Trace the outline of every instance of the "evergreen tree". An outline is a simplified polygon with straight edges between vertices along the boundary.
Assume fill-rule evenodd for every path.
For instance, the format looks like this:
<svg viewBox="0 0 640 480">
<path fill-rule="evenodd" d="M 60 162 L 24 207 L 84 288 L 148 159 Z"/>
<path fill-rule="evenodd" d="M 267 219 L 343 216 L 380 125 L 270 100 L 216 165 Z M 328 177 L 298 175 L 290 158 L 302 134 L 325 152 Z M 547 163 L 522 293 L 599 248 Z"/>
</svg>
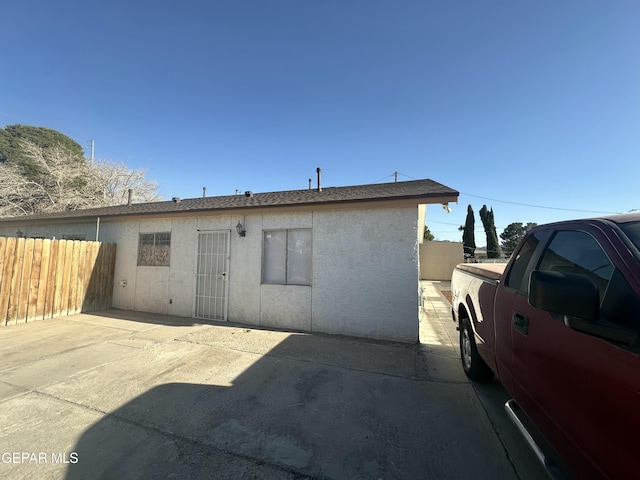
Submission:
<svg viewBox="0 0 640 480">
<path fill-rule="evenodd" d="M 423 238 L 424 240 L 429 241 L 433 241 L 435 237 L 434 236 L 430 231 L 427 225 L 424 226 Z"/>
<path fill-rule="evenodd" d="M 484 227 L 487 241 L 487 258 L 500 258 L 500 248 L 495 225 L 493 209 L 488 210 L 485 204 L 479 212 Z"/>
<path fill-rule="evenodd" d="M 65 160 L 69 162 L 73 167 L 80 167 L 85 163 L 82 147 L 71 138 L 57 131 L 44 127 L 36 127 L 17 124 L 18 125 L 9 125 L 0 130 L 0 163 L 8 163 L 19 169 L 25 177 L 33 181 L 40 181 L 42 175 L 46 175 L 46 170 L 36 161 L 30 155 L 26 154 L 24 145 L 28 144 L 39 148 L 46 152 L 55 150 L 55 157 L 62 153 Z"/>
<path fill-rule="evenodd" d="M 464 253 L 471 257 L 475 257 L 475 250 L 476 246 L 475 241 L 474 226 L 475 224 L 474 213 L 471 205 L 468 205 L 466 221 L 464 226 L 460 226 L 459 230 L 463 232 L 463 238 L 462 236 Z"/>
<path fill-rule="evenodd" d="M 507 226 L 499 236 L 503 240 L 502 247 L 506 255 L 510 255 L 515 249 L 520 241 L 530 229 L 538 224 L 530 222 L 525 226 L 520 222 L 514 222 Z"/>
</svg>

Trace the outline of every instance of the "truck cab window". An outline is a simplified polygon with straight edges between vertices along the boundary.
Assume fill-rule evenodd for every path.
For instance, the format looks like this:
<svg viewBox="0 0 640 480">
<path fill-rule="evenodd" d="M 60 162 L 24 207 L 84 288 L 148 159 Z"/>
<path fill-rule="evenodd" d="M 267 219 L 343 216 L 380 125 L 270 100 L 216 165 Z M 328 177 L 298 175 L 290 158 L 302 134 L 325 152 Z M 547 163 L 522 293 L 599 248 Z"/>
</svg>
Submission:
<svg viewBox="0 0 640 480">
<path fill-rule="evenodd" d="M 519 251 L 512 267 L 505 281 L 505 287 L 516 290 L 520 293 L 526 295 L 528 290 L 528 279 L 534 263 L 532 260 L 536 251 L 541 243 L 545 242 L 549 236 L 549 232 L 545 231 L 541 231 L 531 235 Z"/>
<path fill-rule="evenodd" d="M 540 263 L 539 270 L 579 274 L 587 276 L 598 286 L 601 301 L 614 271 L 614 266 L 594 237 L 585 232 L 577 231 L 559 231 L 554 237 L 543 255 Z"/>
</svg>

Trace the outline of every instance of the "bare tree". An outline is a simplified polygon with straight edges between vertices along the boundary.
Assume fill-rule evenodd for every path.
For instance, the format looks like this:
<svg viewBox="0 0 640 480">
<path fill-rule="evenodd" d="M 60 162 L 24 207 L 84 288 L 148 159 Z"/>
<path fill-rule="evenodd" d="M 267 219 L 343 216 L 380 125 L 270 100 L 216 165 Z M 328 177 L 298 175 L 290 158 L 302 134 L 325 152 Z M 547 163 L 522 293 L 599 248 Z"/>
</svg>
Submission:
<svg viewBox="0 0 640 480">
<path fill-rule="evenodd" d="M 89 165 L 82 157 L 78 157 L 62 147 L 43 148 L 29 142 L 23 142 L 21 146 L 24 154 L 35 173 L 31 172 L 28 176 L 21 165 L 6 162 L 0 163 L 0 216 L 13 216 L 17 215 L 81 209 L 122 204 L 127 202 L 129 188 L 133 191 L 133 200 L 146 202 L 160 200 L 157 182 L 145 179 L 145 170 L 129 170 L 126 165 L 105 161 L 96 161 Z"/>
<path fill-rule="evenodd" d="M 32 205 L 24 200 L 30 196 L 29 189 L 29 182 L 15 166 L 3 161 L 0 165 L 0 198 L 0 216 L 11 216 L 34 213 L 31 209 Z"/>
<path fill-rule="evenodd" d="M 126 203 L 128 200 L 128 191 L 132 189 L 132 202 L 149 202 L 161 200 L 161 197 L 158 192 L 158 187 L 157 182 L 145 179 L 146 170 L 139 169 L 133 170 L 128 169 L 125 164 L 106 161 L 97 161 L 87 167 L 92 178 L 91 182 L 97 193 L 96 203 L 103 205 L 117 205 Z"/>
</svg>

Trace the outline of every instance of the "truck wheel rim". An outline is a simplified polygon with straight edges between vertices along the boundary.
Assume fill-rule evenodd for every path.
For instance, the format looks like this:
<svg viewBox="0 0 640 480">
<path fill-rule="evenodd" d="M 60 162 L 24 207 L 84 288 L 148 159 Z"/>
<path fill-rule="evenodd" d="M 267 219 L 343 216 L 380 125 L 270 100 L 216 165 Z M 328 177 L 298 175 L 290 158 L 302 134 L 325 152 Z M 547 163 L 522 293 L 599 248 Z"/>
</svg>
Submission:
<svg viewBox="0 0 640 480">
<path fill-rule="evenodd" d="M 462 350 L 463 360 L 466 370 L 470 369 L 471 365 L 471 343 L 468 331 L 466 328 L 463 331 L 463 335 Z"/>
</svg>

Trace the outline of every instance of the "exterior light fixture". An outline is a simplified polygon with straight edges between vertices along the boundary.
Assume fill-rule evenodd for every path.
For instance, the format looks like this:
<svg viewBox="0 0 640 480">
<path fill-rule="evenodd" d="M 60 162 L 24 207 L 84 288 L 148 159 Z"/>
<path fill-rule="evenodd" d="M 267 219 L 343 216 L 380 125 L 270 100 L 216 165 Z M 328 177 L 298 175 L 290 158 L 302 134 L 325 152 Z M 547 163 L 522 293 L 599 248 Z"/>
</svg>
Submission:
<svg viewBox="0 0 640 480">
<path fill-rule="evenodd" d="M 239 236 L 241 237 L 245 237 L 246 233 L 246 231 L 244 227 L 241 222 L 238 222 L 237 226 L 236 224 L 236 230 Z"/>
</svg>

